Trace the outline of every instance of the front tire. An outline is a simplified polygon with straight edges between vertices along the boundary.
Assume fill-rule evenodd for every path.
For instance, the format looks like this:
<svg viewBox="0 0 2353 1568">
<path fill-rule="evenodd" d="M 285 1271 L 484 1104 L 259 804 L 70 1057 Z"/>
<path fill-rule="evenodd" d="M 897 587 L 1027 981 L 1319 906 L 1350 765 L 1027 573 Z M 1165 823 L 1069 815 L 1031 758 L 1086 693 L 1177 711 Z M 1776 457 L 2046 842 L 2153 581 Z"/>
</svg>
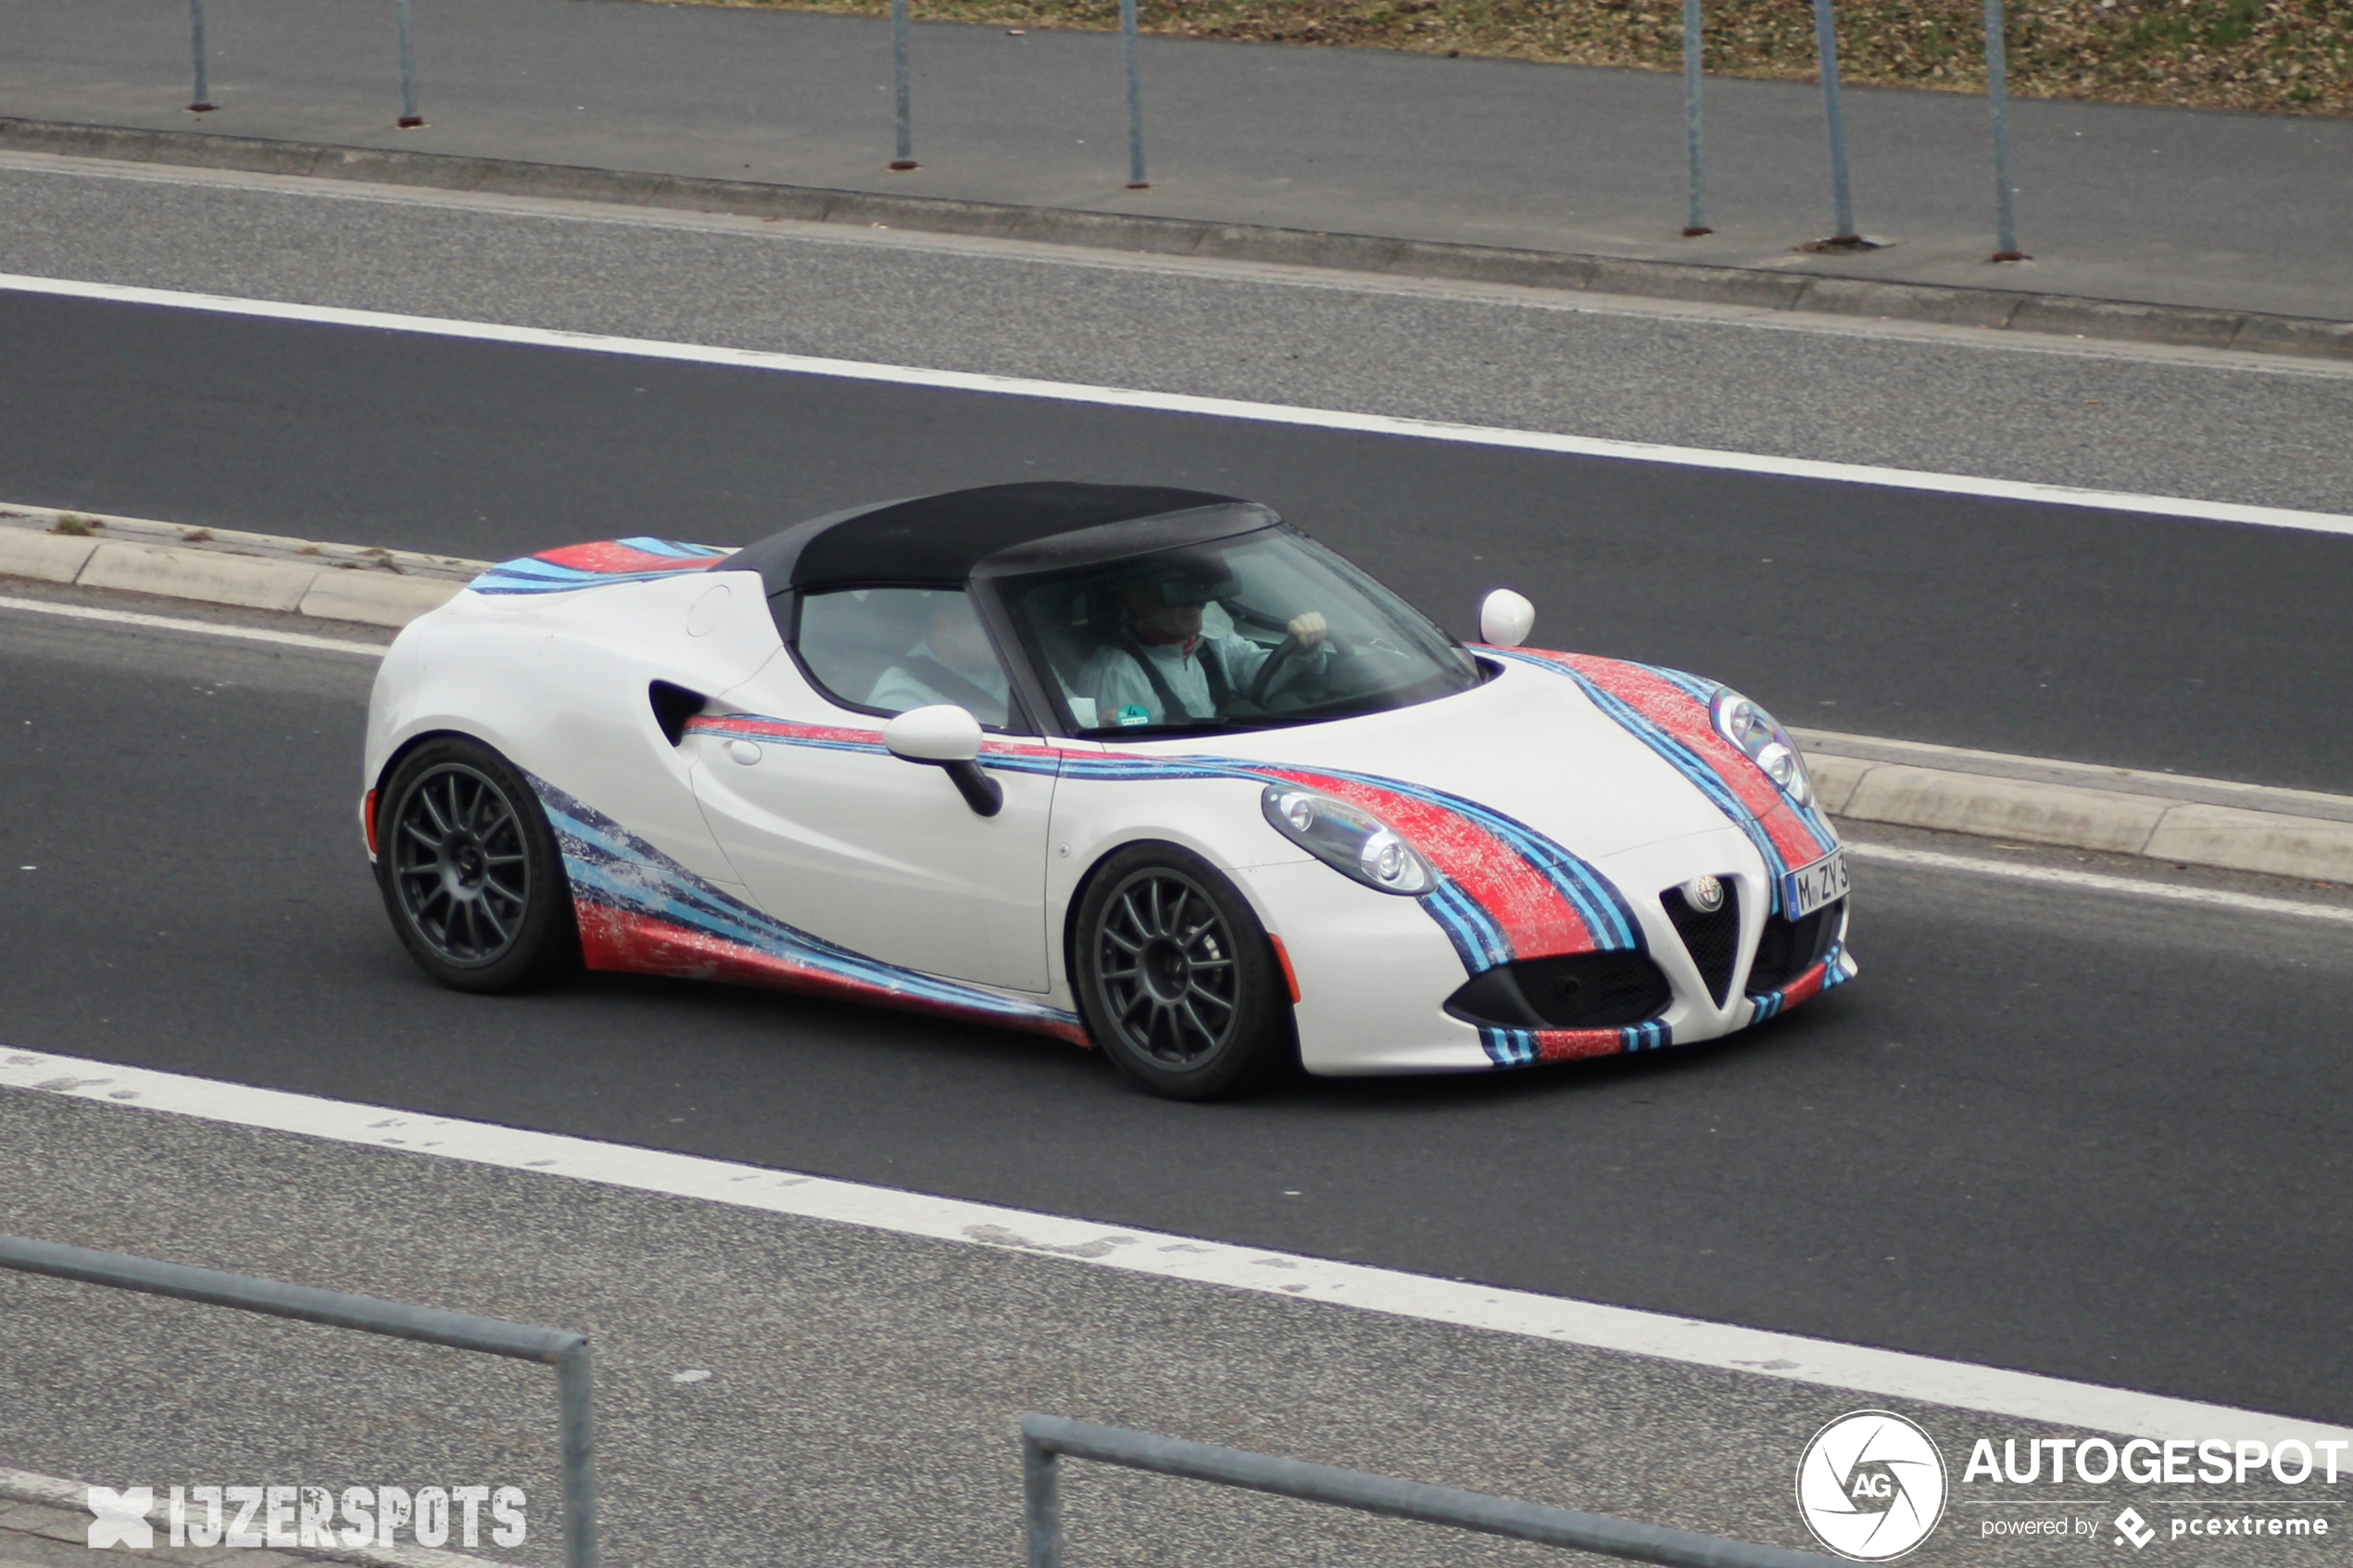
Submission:
<svg viewBox="0 0 2353 1568">
<path fill-rule="evenodd" d="M 379 796 L 377 878 L 393 925 L 412 957 L 433 978 L 456 990 L 482 993 L 513 992 L 550 983 L 579 967 L 580 952 L 570 892 L 555 839 L 534 793 L 517 770 L 491 747 L 468 737 L 452 735 L 431 739 L 404 756 Z"/>
<path fill-rule="evenodd" d="M 1097 870 L 1080 903 L 1073 935 L 1076 990 L 1091 1035 L 1117 1067 L 1154 1093 L 1175 1098 L 1202 1099 L 1263 1084 L 1279 1072 L 1294 1054 L 1287 989 L 1265 933 L 1248 904 L 1224 877 L 1201 858 L 1171 845 L 1145 844 L 1119 850 Z"/>
</svg>

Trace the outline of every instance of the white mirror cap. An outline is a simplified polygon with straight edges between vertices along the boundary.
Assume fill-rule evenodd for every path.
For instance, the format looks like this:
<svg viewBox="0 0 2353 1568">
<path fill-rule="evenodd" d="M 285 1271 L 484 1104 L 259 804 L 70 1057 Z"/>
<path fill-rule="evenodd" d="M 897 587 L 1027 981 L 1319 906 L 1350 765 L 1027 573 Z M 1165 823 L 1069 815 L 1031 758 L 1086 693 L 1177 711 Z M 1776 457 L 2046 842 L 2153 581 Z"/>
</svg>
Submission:
<svg viewBox="0 0 2353 1568">
<path fill-rule="evenodd" d="M 983 734 L 979 721 L 966 709 L 952 704 L 941 704 L 909 709 L 887 721 L 883 731 L 883 741 L 891 754 L 908 760 L 929 762 L 955 762 L 975 760 L 981 748 Z"/>
<path fill-rule="evenodd" d="M 1487 644 L 1499 646 L 1517 646 L 1524 642 L 1532 629 L 1535 619 L 1535 608 L 1529 599 L 1516 591 L 1499 588 L 1490 593 L 1481 603 L 1479 617 L 1481 637 Z"/>
</svg>

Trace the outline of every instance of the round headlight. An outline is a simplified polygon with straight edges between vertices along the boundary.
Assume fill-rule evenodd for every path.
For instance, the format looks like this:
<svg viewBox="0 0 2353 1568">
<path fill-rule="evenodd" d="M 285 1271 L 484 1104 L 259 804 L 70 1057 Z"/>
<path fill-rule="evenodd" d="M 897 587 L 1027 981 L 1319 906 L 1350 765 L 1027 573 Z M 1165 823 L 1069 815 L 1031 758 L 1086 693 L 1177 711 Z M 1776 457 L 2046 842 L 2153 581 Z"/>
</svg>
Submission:
<svg viewBox="0 0 2353 1568">
<path fill-rule="evenodd" d="M 1340 799 L 1295 786 L 1269 784 L 1262 794 L 1262 810 L 1272 827 L 1330 866 L 1360 883 L 1384 892 L 1410 896 L 1427 892 L 1438 884 L 1436 874 L 1411 842 L 1370 812 Z"/>
<path fill-rule="evenodd" d="M 1747 756 L 1782 792 L 1801 806 L 1810 801 L 1810 784 L 1805 765 L 1789 735 L 1773 717 L 1744 696 L 1728 688 L 1719 688 L 1710 706 L 1716 730 L 1725 740 Z"/>
</svg>

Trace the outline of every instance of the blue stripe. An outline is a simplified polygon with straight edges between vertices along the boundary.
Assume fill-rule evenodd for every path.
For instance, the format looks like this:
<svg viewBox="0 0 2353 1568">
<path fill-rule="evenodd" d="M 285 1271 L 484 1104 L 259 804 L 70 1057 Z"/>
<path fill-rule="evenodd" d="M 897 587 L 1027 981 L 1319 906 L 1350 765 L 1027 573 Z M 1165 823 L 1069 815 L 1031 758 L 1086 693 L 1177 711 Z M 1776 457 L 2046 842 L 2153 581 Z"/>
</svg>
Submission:
<svg viewBox="0 0 2353 1568">
<path fill-rule="evenodd" d="M 1620 891 L 1592 867 L 1523 822 L 1469 798 L 1393 778 L 1312 765 L 1261 764 L 1211 757 L 1122 758 L 1066 753 L 1056 759 L 983 754 L 987 767 L 1014 771 L 1060 771 L 1066 777 L 1105 782 L 1157 782 L 1221 778 L 1261 784 L 1287 783 L 1278 768 L 1358 783 L 1453 811 L 1480 826 L 1546 879 L 1592 934 L 1600 950 L 1641 949 L 1645 947 L 1638 919 Z M 1516 958 L 1496 917 L 1442 872 L 1434 887 L 1416 899 L 1452 944 L 1467 974 L 1475 975 Z M 737 714 L 694 720 L 695 733 L 870 754 L 883 752 L 881 743 L 761 732 L 759 715 Z M 1529 1032 L 1481 1028 L 1481 1046 L 1498 1065 L 1521 1065 L 1535 1060 L 1535 1045 Z M 1626 1042 L 1666 1043 L 1663 1030 L 1629 1030 Z"/>
<path fill-rule="evenodd" d="M 1077 1014 L 890 965 L 786 924 L 707 882 L 610 819 L 535 775 L 527 775 L 549 815 L 573 891 L 590 902 L 649 917 L 733 943 L 760 953 L 923 1002 L 1007 1019 L 1076 1025 Z"/>
<path fill-rule="evenodd" d="M 1535 1064 L 1541 1057 L 1537 1031 L 1489 1025 L 1478 1030 L 1481 1046 L 1495 1067 L 1518 1067 Z M 1619 1053 L 1666 1048 L 1673 1044 L 1670 1027 L 1656 1020 L 1617 1028 Z"/>
<path fill-rule="evenodd" d="M 724 548 L 648 536 L 634 536 L 609 543 L 688 563 L 674 567 L 654 567 L 627 571 L 603 571 L 561 564 L 534 556 L 496 563 L 467 584 L 475 593 L 492 596 L 562 592 L 607 583 L 654 580 L 698 569 L 711 558 L 727 553 Z"/>
<path fill-rule="evenodd" d="M 1629 668 L 1649 671 L 1677 687 L 1704 709 L 1711 709 L 1715 694 L 1723 689 L 1721 684 L 1675 669 L 1626 662 Z M 1705 770 L 1708 778 L 1720 784 L 1722 781 L 1688 746 L 1620 700 L 1609 696 L 1609 700 L 1625 709 L 1626 717 L 1611 713 L 1630 729 L 1638 727 L 1655 733 L 1656 738 L 1683 751 L 1694 764 Z M 1835 846 L 1838 838 L 1816 803 L 1801 803 L 1782 793 L 1781 800 L 1806 826 L 1818 843 L 1826 847 Z M 1591 694 L 1599 691 L 1580 671 L 1539 656 L 1514 652 L 1510 656 L 1570 676 Z M 1732 804 L 1727 809 L 1720 800 L 1717 803 L 1737 821 L 1751 814 L 1735 795 L 1730 797 Z M 1777 854 L 1768 854 L 1768 861 L 1788 869 Z M 1651 740 L 1651 734 L 1642 734 L 1644 740 Z"/>
</svg>

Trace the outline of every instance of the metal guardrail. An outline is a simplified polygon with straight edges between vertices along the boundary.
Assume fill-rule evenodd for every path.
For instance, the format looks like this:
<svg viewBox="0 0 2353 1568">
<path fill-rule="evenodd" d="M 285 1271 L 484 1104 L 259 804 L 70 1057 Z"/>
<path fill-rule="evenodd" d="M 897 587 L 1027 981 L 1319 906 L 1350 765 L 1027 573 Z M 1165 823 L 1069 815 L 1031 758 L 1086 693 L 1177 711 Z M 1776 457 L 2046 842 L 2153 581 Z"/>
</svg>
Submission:
<svg viewBox="0 0 2353 1568">
<path fill-rule="evenodd" d="M 1059 1458 L 1063 1455 L 1543 1544 L 1676 1568 L 1840 1568 L 1828 1558 L 1462 1490 L 1416 1483 L 1052 1416 L 1026 1413 L 1022 1424 L 1028 1568 L 1061 1568 Z"/>
<path fill-rule="evenodd" d="M 1835 0 L 1811 0 L 1832 194 L 1833 235 L 1819 244 L 1837 248 L 1876 248 L 1856 233 L 1837 56 Z M 1995 200 L 1996 251 L 1988 258 L 1995 263 L 2029 259 L 2018 247 L 2007 111 L 2004 0 L 1983 0 L 1987 95 L 1991 116 Z M 1714 233 L 1705 218 L 1702 99 L 1704 75 L 1703 0 L 1681 0 L 1687 184 L 1686 221 L 1680 232 L 1688 238 Z M 922 167 L 913 157 L 911 50 L 911 0 L 888 0 L 895 152 L 886 168 L 908 172 Z M 1146 170 L 1139 33 L 1139 0 L 1117 0 L 1117 27 L 1122 38 L 1129 155 L 1128 190 L 1151 189 Z M 405 130 L 425 126 L 418 100 L 411 0 L 395 0 L 401 111 L 395 124 Z M 194 83 L 191 111 L 210 112 L 205 0 L 189 0 Z"/>
<path fill-rule="evenodd" d="M 0 1234 L 0 1267 L 549 1364 L 556 1369 L 560 1400 L 564 1495 L 564 1539 L 567 1568 L 597 1568 L 589 1344 L 581 1334 Z"/>
</svg>

